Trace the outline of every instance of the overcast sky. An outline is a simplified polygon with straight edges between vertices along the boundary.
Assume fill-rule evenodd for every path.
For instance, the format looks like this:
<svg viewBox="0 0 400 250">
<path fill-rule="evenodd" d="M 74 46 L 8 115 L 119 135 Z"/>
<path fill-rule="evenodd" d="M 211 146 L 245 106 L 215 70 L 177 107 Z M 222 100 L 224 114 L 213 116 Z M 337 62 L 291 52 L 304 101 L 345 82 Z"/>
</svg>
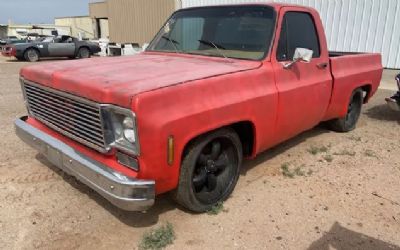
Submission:
<svg viewBox="0 0 400 250">
<path fill-rule="evenodd" d="M 20 24 L 27 24 L 54 23 L 54 19 L 55 17 L 88 15 L 89 11 L 88 2 L 98 2 L 102 0 L 0 0 L 0 24 L 7 24 L 10 19 L 15 23 Z"/>
</svg>

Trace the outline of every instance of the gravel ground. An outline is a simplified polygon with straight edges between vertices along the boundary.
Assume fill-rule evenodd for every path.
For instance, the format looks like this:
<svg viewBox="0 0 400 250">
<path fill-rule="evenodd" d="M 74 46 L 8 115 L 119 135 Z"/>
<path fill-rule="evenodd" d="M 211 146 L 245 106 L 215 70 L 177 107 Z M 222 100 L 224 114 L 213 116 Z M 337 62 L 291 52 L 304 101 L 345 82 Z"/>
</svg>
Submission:
<svg viewBox="0 0 400 250">
<path fill-rule="evenodd" d="M 392 91 L 380 90 L 370 103 L 364 107 L 358 128 L 353 132 L 346 134 L 338 134 L 318 127 L 260 155 L 254 160 L 245 162 L 238 185 L 232 196 L 224 205 L 224 211 L 216 215 L 192 214 L 180 208 L 166 195 L 157 198 L 156 206 L 146 213 L 129 213 L 117 209 L 91 190 L 70 177 L 57 170 L 42 157 L 23 143 L 14 135 L 12 120 L 26 113 L 22 100 L 18 77 L 19 68 L 28 64 L 0 58 L 0 143 L 2 151 L 0 158 L 0 249 L 136 249 L 143 233 L 170 222 L 176 233 L 176 241 L 166 249 L 363 249 L 400 249 L 400 128 L 400 113 L 393 112 L 386 107 L 384 100 Z M 395 82 L 389 77 L 384 86 L 389 86 Z M 282 167 L 288 167 L 290 171 L 283 174 Z M 287 177 L 296 171 L 293 178 Z M 385 72 L 390 75 L 394 72 Z"/>
</svg>

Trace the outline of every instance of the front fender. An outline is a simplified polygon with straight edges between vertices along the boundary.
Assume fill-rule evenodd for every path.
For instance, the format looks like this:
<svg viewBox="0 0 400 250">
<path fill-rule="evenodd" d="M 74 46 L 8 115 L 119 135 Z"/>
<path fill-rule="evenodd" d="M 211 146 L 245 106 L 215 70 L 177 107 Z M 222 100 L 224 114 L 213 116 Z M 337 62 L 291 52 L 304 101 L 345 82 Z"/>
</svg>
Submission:
<svg viewBox="0 0 400 250">
<path fill-rule="evenodd" d="M 265 77 L 272 73 L 271 68 L 263 68 L 219 76 L 195 81 L 141 94 L 133 99 L 133 110 L 137 111 L 139 138 L 141 146 L 141 154 L 139 161 L 141 169 L 139 175 L 143 178 L 151 177 L 156 180 L 156 188 L 159 193 L 174 189 L 178 183 L 181 161 L 184 148 L 190 141 L 200 135 L 237 122 L 250 121 L 255 129 L 255 152 L 259 151 L 270 143 L 267 138 L 271 139 L 276 117 L 278 99 L 275 84 L 272 77 Z M 175 143 L 174 161 L 172 165 L 167 164 L 167 141 L 169 136 L 174 136 Z M 263 131 L 262 135 L 257 131 Z"/>
</svg>

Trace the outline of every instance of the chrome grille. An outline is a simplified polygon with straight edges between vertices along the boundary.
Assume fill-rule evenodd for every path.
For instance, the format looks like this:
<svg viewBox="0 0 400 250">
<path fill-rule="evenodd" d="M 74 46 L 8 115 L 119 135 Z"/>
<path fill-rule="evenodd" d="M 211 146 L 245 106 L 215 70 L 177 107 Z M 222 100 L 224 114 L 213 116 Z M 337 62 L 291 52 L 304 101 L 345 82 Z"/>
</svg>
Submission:
<svg viewBox="0 0 400 250">
<path fill-rule="evenodd" d="M 72 139 L 101 152 L 107 152 L 107 148 L 104 136 L 100 109 L 100 105 L 85 99 L 46 87 L 30 82 L 24 81 L 23 85 L 24 92 L 27 102 L 30 115 L 42 122 L 51 128 Z"/>
</svg>

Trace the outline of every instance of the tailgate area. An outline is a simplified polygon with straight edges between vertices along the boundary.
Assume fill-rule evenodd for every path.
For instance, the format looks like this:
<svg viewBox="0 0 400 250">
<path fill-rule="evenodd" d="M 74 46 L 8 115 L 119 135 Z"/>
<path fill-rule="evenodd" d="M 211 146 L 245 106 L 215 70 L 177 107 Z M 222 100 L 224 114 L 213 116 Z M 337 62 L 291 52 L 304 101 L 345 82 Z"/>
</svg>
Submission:
<svg viewBox="0 0 400 250">
<path fill-rule="evenodd" d="M 379 86 L 382 76 L 383 69 L 380 54 L 357 53 L 343 52 L 329 52 L 330 67 L 333 80 L 333 87 L 330 105 L 329 106 L 325 120 L 328 120 L 340 117 L 344 117 L 347 113 L 348 103 L 354 90 L 361 87 L 367 94 L 365 100 L 366 103 L 375 93 Z"/>
</svg>

